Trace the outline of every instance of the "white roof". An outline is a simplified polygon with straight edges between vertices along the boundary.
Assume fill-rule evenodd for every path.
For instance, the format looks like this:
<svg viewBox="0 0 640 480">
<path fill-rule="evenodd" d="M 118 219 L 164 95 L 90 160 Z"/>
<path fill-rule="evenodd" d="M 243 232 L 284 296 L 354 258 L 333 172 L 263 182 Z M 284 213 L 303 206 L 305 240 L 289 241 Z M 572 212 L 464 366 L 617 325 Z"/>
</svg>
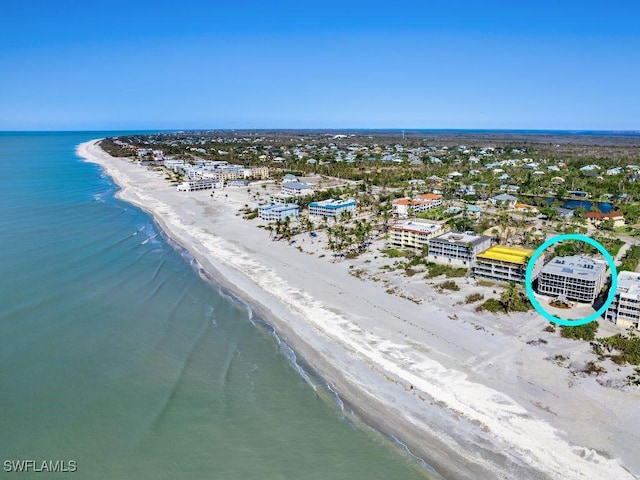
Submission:
<svg viewBox="0 0 640 480">
<path fill-rule="evenodd" d="M 629 297 L 640 297 L 640 273 L 634 272 L 625 271 L 621 271 L 618 275 L 618 281 L 617 292 L 624 296 Z"/>
<path fill-rule="evenodd" d="M 427 222 L 423 222 L 413 220 L 392 226 L 393 229 L 410 230 L 418 231 L 424 233 L 433 233 L 438 231 L 442 228 L 441 225 Z"/>
<path fill-rule="evenodd" d="M 572 255 L 574 256 L 555 257 L 542 268 L 542 273 L 558 275 L 575 278 L 581 278 L 587 280 L 594 280 L 606 270 L 606 263 L 584 255 Z"/>
<path fill-rule="evenodd" d="M 463 245 L 473 244 L 478 243 L 484 240 L 490 240 L 490 237 L 489 237 L 468 232 L 448 232 L 431 240 L 446 242 L 454 244 Z"/>
</svg>

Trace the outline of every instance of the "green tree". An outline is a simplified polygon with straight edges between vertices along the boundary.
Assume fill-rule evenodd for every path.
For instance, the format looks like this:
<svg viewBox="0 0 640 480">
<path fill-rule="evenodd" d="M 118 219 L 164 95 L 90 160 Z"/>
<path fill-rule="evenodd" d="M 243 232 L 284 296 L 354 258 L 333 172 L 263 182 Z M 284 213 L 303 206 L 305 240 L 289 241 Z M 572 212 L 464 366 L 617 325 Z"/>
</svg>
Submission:
<svg viewBox="0 0 640 480">
<path fill-rule="evenodd" d="M 520 291 L 517 285 L 513 282 L 509 282 L 506 289 L 501 296 L 500 301 L 506 313 L 508 313 L 513 310 L 520 300 Z"/>
<path fill-rule="evenodd" d="M 614 223 L 612 219 L 608 218 L 604 220 L 599 224 L 600 229 L 607 231 L 613 231 L 614 229 Z"/>
</svg>

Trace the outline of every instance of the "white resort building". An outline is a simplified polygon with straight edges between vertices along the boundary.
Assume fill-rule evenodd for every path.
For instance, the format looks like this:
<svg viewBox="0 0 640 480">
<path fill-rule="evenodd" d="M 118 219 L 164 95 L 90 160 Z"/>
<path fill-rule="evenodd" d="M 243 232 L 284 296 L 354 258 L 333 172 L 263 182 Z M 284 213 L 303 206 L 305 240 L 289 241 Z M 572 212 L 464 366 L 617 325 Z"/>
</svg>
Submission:
<svg viewBox="0 0 640 480">
<path fill-rule="evenodd" d="M 573 255 L 575 256 L 555 257 L 543 267 L 538 278 L 538 292 L 542 294 L 557 297 L 562 300 L 571 300 L 592 303 L 601 291 L 605 281 L 607 267 L 605 262 L 595 260 L 583 255 Z"/>
<path fill-rule="evenodd" d="M 247 179 L 251 178 L 252 179 L 259 179 L 263 180 L 269 178 L 269 168 L 264 166 L 257 166 L 253 167 L 245 167 L 243 171 L 243 178 Z"/>
<path fill-rule="evenodd" d="M 290 203 L 289 204 L 273 203 L 272 204 L 262 205 L 258 207 L 258 217 L 263 220 L 270 222 L 272 221 L 283 220 L 287 217 L 297 218 L 299 213 L 299 205 Z"/>
<path fill-rule="evenodd" d="M 441 195 L 430 193 L 419 195 L 412 199 L 408 198 L 400 198 L 393 201 L 393 205 L 394 213 L 398 215 L 401 218 L 405 218 L 411 214 L 416 214 L 441 206 L 443 202 Z"/>
<path fill-rule="evenodd" d="M 201 179 L 203 180 L 184 181 L 176 186 L 177 191 L 190 191 L 210 189 L 214 189 L 223 188 L 223 184 L 222 180 L 218 179 Z"/>
<path fill-rule="evenodd" d="M 311 202 L 309 205 L 309 215 L 317 217 L 331 217 L 336 218 L 345 212 L 349 212 L 352 216 L 356 209 L 356 201 L 352 199 L 345 200 L 335 199 L 322 200 L 324 201 Z"/>
<path fill-rule="evenodd" d="M 392 245 L 403 247 L 409 247 L 417 249 L 421 249 L 427 244 L 430 239 L 444 232 L 444 226 L 439 224 L 422 221 L 412 220 L 389 227 L 389 240 Z"/>
<path fill-rule="evenodd" d="M 294 196 L 303 196 L 313 194 L 313 189 L 311 185 L 304 183 L 295 181 L 297 182 L 287 182 L 282 184 L 282 193 Z"/>
<path fill-rule="evenodd" d="M 605 319 L 622 327 L 640 329 L 640 273 L 624 271 L 618 273 L 618 282 L 616 294 L 612 303 L 605 314 Z"/>
<path fill-rule="evenodd" d="M 439 263 L 456 264 L 460 266 L 473 266 L 476 254 L 486 250 L 491 246 L 491 237 L 476 234 L 472 232 L 450 232 L 438 237 L 433 238 L 428 241 L 428 259 Z"/>
<path fill-rule="evenodd" d="M 164 167 L 168 169 L 175 171 L 173 172 L 178 172 L 181 168 L 185 166 L 185 161 L 182 159 L 175 159 L 171 158 L 173 159 L 165 159 L 163 163 Z"/>
<path fill-rule="evenodd" d="M 244 167 L 240 165 L 230 165 L 226 162 L 222 161 L 206 161 L 204 162 L 199 162 L 191 167 L 191 165 L 182 167 L 185 174 L 191 180 L 209 179 L 232 180 L 244 177 Z"/>
</svg>

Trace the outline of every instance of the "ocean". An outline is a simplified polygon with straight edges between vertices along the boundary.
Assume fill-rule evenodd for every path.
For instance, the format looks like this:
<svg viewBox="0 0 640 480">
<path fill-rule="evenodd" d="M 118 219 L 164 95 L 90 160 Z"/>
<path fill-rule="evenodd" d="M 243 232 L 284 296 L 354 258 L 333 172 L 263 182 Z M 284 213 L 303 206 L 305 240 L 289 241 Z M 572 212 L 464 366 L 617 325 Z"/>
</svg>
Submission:
<svg viewBox="0 0 640 480">
<path fill-rule="evenodd" d="M 76 144 L 117 132 L 0 133 L 0 266 L 0 339 L 0 458 L 3 470 L 16 469 L 19 461 L 32 460 L 34 466 L 20 478 L 145 479 L 417 479 L 430 477 L 424 465 L 391 440 L 350 418 L 330 389 L 298 368 L 293 354 L 260 319 L 253 318 L 248 308 L 199 276 L 190 256 L 172 247 L 146 213 L 114 197 L 117 187 L 96 165 L 84 162 L 75 155 Z M 73 469 L 75 473 L 34 473 L 44 468 Z"/>
</svg>

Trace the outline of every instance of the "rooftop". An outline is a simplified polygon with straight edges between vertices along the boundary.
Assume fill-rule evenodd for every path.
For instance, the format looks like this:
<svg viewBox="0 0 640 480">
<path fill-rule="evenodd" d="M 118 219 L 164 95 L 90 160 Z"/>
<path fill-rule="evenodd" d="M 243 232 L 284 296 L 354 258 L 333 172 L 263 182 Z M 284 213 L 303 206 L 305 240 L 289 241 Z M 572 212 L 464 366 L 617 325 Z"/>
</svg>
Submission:
<svg viewBox="0 0 640 480">
<path fill-rule="evenodd" d="M 389 227 L 394 230 L 406 230 L 413 231 L 419 233 L 433 233 L 441 229 L 441 225 L 427 222 L 421 222 L 413 220 L 399 224 Z"/>
<path fill-rule="evenodd" d="M 442 198 L 442 195 L 435 194 L 431 193 L 425 193 L 427 194 L 422 194 L 417 196 L 416 198 L 418 199 L 427 200 L 437 200 Z"/>
<path fill-rule="evenodd" d="M 631 296 L 640 297 L 640 273 L 634 272 L 625 271 L 621 271 L 618 275 L 618 281 L 617 292 L 623 294 L 627 294 L 624 296 Z"/>
<path fill-rule="evenodd" d="M 312 187 L 308 184 L 295 181 L 293 182 L 286 182 L 282 184 L 283 189 L 284 188 L 301 189 L 311 189 Z"/>
<path fill-rule="evenodd" d="M 576 278 L 580 278 L 588 280 L 594 280 L 600 276 L 606 269 L 606 262 L 595 260 L 590 257 L 582 255 L 573 255 L 575 256 L 555 257 L 543 267 L 542 274 L 551 274 Z"/>
<path fill-rule="evenodd" d="M 431 240 L 436 241 L 445 242 L 453 244 L 467 246 L 470 242 L 473 246 L 484 241 L 491 240 L 491 237 L 481 235 L 477 235 L 471 232 L 449 232 Z"/>
<path fill-rule="evenodd" d="M 319 201 L 310 202 L 309 206 L 315 206 L 328 208 L 333 209 L 356 204 L 355 200 L 351 198 L 347 200 L 335 199 L 330 199 Z"/>
<path fill-rule="evenodd" d="M 521 265 L 525 265 L 534 253 L 533 250 L 520 247 L 498 246 L 494 246 L 477 255 L 477 259 L 484 259 L 501 261 Z"/>
<path fill-rule="evenodd" d="M 284 204 L 280 203 L 274 203 L 265 205 L 258 206 L 259 210 L 271 210 L 277 212 L 284 211 L 292 209 L 298 209 L 299 207 L 297 204 L 291 203 Z"/>
<path fill-rule="evenodd" d="M 417 205 L 415 206 L 426 204 L 424 203 L 435 201 L 441 199 L 442 197 L 441 195 L 430 193 L 418 195 L 413 199 L 405 197 L 393 200 L 394 205 Z"/>
<path fill-rule="evenodd" d="M 397 205 L 415 205 L 420 203 L 408 198 L 401 198 L 393 201 L 394 204 Z"/>
<path fill-rule="evenodd" d="M 608 213 L 592 212 L 588 212 L 583 215 L 587 218 L 597 219 L 618 218 L 623 217 L 622 213 L 617 211 L 613 211 Z"/>
<path fill-rule="evenodd" d="M 516 201 L 517 199 L 516 197 L 508 194 L 501 194 L 494 197 L 493 198 L 494 200 L 503 201 Z"/>
</svg>

